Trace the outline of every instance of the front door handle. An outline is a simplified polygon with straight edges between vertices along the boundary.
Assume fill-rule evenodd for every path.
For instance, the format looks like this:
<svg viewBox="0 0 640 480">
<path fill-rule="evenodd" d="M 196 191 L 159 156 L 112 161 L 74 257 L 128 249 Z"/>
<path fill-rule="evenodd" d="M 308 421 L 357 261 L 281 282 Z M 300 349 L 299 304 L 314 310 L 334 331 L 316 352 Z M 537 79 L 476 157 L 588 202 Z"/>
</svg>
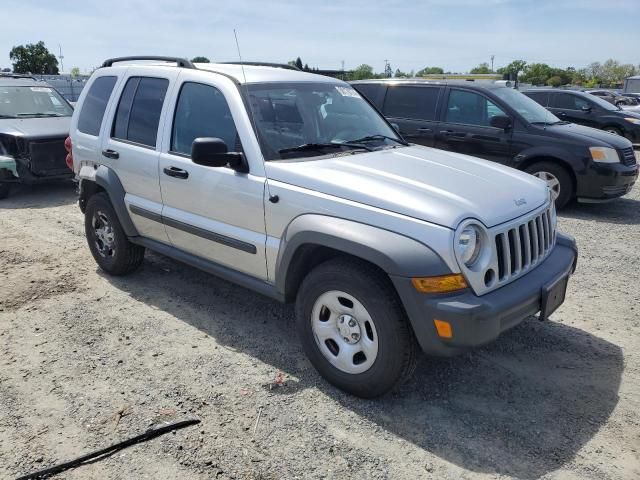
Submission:
<svg viewBox="0 0 640 480">
<path fill-rule="evenodd" d="M 439 132 L 440 134 L 446 137 L 455 137 L 462 138 L 466 136 L 466 133 L 462 132 L 457 132 L 450 130 L 443 130 Z"/>
<path fill-rule="evenodd" d="M 164 173 L 169 176 L 176 178 L 182 179 L 186 179 L 189 177 L 189 173 L 186 170 L 180 169 L 176 167 L 168 167 L 163 169 Z"/>
<path fill-rule="evenodd" d="M 562 116 L 566 116 L 566 113 L 562 111 L 557 113 L 559 114 L 557 115 Z"/>
<path fill-rule="evenodd" d="M 433 131 L 431 128 L 423 127 L 416 129 L 420 132 L 425 133 L 429 133 Z"/>
<path fill-rule="evenodd" d="M 102 151 L 102 155 L 105 157 L 113 159 L 118 159 L 119 157 L 119 153 L 116 151 L 111 149 L 107 149 Z"/>
</svg>

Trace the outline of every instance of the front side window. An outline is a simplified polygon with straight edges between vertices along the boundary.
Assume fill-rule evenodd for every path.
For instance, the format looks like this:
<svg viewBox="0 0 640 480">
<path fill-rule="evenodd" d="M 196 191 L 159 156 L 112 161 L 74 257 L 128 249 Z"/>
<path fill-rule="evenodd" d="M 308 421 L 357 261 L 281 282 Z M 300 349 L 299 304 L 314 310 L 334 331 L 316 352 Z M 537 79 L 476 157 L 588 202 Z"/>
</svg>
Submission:
<svg viewBox="0 0 640 480">
<path fill-rule="evenodd" d="M 492 93 L 508 106 L 519 114 L 527 121 L 534 124 L 554 124 L 560 122 L 560 120 L 542 105 L 528 96 L 512 88 L 503 87 L 493 89 Z M 543 105 L 548 105 L 548 92 L 543 98 L 545 98 Z"/>
<path fill-rule="evenodd" d="M 437 87 L 395 86 L 390 86 L 387 92 L 384 105 L 384 114 L 389 117 L 425 120 L 435 120 L 437 104 L 441 88 Z"/>
<path fill-rule="evenodd" d="M 35 81 L 33 86 L 0 86 L 0 117 L 5 118 L 53 117 L 72 116 L 73 110 L 69 105 L 53 88 L 46 86 L 39 86 Z"/>
<path fill-rule="evenodd" d="M 457 123 L 484 126 L 490 126 L 491 117 L 499 115 L 505 115 L 501 109 L 485 97 L 474 92 L 459 90 L 451 90 L 447 106 L 446 121 L 450 123 Z"/>
<path fill-rule="evenodd" d="M 360 95 L 353 87 L 340 83 L 321 82 L 317 83 L 306 82 L 286 83 L 261 83 L 249 84 L 247 88 L 254 121 L 264 157 L 268 160 L 309 157 L 342 152 L 348 150 L 370 150 L 402 145 L 405 143 L 384 119 Z"/>
<path fill-rule="evenodd" d="M 171 141 L 171 151 L 183 154 L 190 155 L 193 140 L 200 137 L 213 137 L 223 139 L 229 151 L 237 151 L 241 150 L 235 125 L 227 102 L 223 94 L 217 88 L 199 83 L 187 82 L 181 88 L 175 112 Z"/>
<path fill-rule="evenodd" d="M 112 138 L 124 140 L 155 148 L 160 117 L 169 82 L 167 79 L 143 77 L 130 77 L 121 96 L 116 114 L 112 131 Z"/>
</svg>

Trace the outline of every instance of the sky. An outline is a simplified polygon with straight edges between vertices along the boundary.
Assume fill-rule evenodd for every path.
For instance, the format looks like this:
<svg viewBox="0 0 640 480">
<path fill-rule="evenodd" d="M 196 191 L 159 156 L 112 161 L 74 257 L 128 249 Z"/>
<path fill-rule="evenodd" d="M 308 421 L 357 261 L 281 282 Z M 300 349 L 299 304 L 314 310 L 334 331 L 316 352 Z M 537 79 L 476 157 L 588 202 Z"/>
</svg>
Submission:
<svg viewBox="0 0 640 480">
<path fill-rule="evenodd" d="M 521 58 L 529 62 L 544 62 L 556 67 L 583 67 L 592 62 L 613 58 L 624 63 L 640 64 L 640 0 L 385 0 L 298 1 L 288 0 L 131 0 L 1 0 L 4 20 L 0 29 L 0 67 L 10 67 L 9 52 L 13 46 L 41 41 L 57 56 L 62 45 L 64 70 L 79 67 L 83 73 L 90 71 L 109 57 L 146 54 L 188 57 L 205 56 L 214 61 L 234 61 L 238 59 L 233 30 L 237 30 L 243 60 L 285 63 L 299 56 L 311 67 L 339 69 L 343 60 L 346 70 L 365 63 L 382 72 L 386 59 L 394 70 L 416 71 L 426 66 L 441 66 L 445 71 L 465 72 L 495 55 L 495 69 Z"/>
</svg>

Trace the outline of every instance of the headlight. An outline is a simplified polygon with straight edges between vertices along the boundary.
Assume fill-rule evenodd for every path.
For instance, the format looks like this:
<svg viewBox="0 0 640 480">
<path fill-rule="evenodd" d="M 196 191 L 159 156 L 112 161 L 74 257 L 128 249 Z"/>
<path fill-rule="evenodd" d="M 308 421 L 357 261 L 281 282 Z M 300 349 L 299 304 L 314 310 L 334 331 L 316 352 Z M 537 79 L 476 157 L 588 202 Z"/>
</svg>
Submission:
<svg viewBox="0 0 640 480">
<path fill-rule="evenodd" d="M 620 160 L 617 152 L 615 149 L 606 147 L 591 147 L 589 148 L 593 162 L 606 163 L 619 163 Z"/>
<path fill-rule="evenodd" d="M 630 117 L 626 117 L 623 119 L 633 124 L 640 125 L 640 119 L 638 118 Z"/>
<path fill-rule="evenodd" d="M 457 244 L 456 246 L 458 251 L 459 258 L 467 267 L 471 267 L 477 260 L 481 251 L 482 245 L 481 234 L 477 226 L 470 224 L 463 229 L 458 237 Z"/>
</svg>

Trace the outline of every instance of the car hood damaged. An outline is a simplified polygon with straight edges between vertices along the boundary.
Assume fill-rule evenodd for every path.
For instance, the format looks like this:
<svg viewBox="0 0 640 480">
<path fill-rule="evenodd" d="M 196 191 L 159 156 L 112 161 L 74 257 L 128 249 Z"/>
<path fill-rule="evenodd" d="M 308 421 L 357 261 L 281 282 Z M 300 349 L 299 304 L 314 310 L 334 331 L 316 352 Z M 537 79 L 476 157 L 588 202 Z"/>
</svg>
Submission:
<svg viewBox="0 0 640 480">
<path fill-rule="evenodd" d="M 0 135 L 29 138 L 40 138 L 67 137 L 69 130 L 71 117 L 50 117 L 40 118 L 27 117 L 21 118 L 0 119 Z"/>
<path fill-rule="evenodd" d="M 525 214 L 548 201 L 549 195 L 546 183 L 528 174 L 484 160 L 469 156 L 420 146 L 410 146 L 328 158 L 305 159 L 301 161 L 282 161 L 270 162 L 266 164 L 267 178 L 415 218 L 454 229 L 464 219 L 474 217 L 490 227 L 503 223 Z"/>
</svg>

